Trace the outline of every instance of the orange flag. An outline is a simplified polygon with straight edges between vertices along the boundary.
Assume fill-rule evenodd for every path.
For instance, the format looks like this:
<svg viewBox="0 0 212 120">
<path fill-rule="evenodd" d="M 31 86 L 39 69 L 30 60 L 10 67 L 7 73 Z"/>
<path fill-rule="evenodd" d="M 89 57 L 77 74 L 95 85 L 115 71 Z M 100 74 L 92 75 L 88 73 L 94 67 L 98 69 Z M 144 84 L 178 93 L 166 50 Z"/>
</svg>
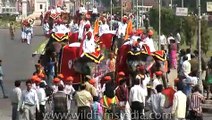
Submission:
<svg viewBox="0 0 212 120">
<path fill-rule="evenodd" d="M 133 28 L 132 25 L 132 20 L 129 20 L 127 25 L 126 34 L 124 40 L 127 40 L 129 37 L 130 32 L 131 33 Z"/>
<path fill-rule="evenodd" d="M 94 32 L 93 30 L 94 34 L 95 35 L 99 33 L 99 20 L 97 18 L 94 24 Z"/>
</svg>

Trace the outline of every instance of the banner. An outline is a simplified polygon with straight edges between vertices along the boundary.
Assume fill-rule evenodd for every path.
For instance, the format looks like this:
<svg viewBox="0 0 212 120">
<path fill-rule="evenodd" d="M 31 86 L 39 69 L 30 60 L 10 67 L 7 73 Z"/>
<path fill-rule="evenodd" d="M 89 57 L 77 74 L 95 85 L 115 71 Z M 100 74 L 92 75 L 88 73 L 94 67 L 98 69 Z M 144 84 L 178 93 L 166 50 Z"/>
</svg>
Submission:
<svg viewBox="0 0 212 120">
<path fill-rule="evenodd" d="M 212 12 L 212 2 L 207 2 L 207 12 Z"/>
</svg>

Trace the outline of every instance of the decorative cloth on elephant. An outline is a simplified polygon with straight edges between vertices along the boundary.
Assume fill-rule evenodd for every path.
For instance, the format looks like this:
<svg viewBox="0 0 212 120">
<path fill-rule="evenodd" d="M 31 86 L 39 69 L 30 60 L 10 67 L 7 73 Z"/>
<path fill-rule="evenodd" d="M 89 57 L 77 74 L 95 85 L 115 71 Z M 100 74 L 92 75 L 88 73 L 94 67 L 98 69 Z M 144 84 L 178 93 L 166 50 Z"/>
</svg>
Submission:
<svg viewBox="0 0 212 120">
<path fill-rule="evenodd" d="M 74 61 L 79 58 L 81 54 L 79 54 L 80 48 L 80 44 L 79 42 L 77 43 L 73 43 L 69 45 L 67 45 L 62 48 L 61 57 L 61 61 L 59 67 L 60 65 L 60 70 L 58 71 L 63 74 L 65 78 L 69 77 L 70 75 L 74 78 L 73 83 L 74 84 L 80 84 L 81 82 L 80 76 L 74 69 Z"/>
</svg>

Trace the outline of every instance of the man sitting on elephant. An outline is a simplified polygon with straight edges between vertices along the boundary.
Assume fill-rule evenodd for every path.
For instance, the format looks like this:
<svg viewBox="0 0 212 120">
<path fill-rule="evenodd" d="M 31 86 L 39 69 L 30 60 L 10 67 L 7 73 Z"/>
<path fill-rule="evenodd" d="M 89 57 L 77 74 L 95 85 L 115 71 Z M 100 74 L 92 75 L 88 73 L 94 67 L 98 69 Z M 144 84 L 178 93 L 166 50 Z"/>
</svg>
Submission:
<svg viewBox="0 0 212 120">
<path fill-rule="evenodd" d="M 86 37 L 84 41 L 83 40 L 83 45 L 82 49 L 83 47 L 83 52 L 86 53 L 91 53 L 95 52 L 95 49 L 96 45 L 94 41 L 95 40 L 91 38 L 94 38 L 92 37 L 92 33 L 90 32 L 89 31 L 86 35 Z"/>
<path fill-rule="evenodd" d="M 135 39 L 131 40 L 131 44 L 132 48 L 131 46 L 132 50 L 133 51 L 141 51 L 142 49 L 143 41 L 142 43 L 141 38 L 137 38 L 135 41 Z"/>
</svg>

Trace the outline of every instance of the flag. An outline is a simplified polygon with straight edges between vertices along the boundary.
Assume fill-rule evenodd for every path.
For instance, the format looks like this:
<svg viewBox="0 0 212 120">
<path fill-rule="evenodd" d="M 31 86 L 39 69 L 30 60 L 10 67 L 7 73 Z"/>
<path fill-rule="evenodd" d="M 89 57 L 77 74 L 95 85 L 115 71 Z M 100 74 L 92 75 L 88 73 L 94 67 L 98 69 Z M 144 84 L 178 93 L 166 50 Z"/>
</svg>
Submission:
<svg viewBox="0 0 212 120">
<path fill-rule="evenodd" d="M 44 55 L 45 51 L 45 48 L 49 40 L 44 40 L 36 49 L 33 53 L 33 55 L 39 55 L 37 54 Z"/>
<path fill-rule="evenodd" d="M 129 34 L 133 33 L 132 32 L 132 20 L 129 20 L 127 26 L 126 30 L 126 34 L 124 40 L 127 40 L 129 38 Z"/>
<path fill-rule="evenodd" d="M 98 36 L 99 30 L 99 20 L 97 18 L 94 24 L 94 30 L 93 31 L 95 37 L 96 33 Z"/>
</svg>

